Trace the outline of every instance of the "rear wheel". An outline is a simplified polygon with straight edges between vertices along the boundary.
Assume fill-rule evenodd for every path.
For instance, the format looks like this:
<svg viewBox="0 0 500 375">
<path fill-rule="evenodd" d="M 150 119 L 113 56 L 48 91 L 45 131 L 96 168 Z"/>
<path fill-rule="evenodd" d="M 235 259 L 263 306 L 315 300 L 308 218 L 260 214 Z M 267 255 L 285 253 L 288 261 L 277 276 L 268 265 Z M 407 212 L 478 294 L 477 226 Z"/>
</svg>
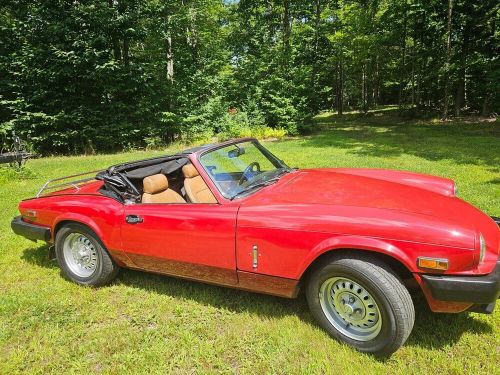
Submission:
<svg viewBox="0 0 500 375">
<path fill-rule="evenodd" d="M 333 337 L 352 346 L 361 351 L 384 356 L 389 355 L 398 349 L 406 340 L 411 332 L 414 322 L 414 307 L 408 291 L 394 272 L 386 265 L 372 257 L 354 254 L 350 255 L 333 256 L 322 262 L 309 277 L 306 289 L 307 300 L 312 313 L 321 326 Z"/>
<path fill-rule="evenodd" d="M 63 226 L 57 233 L 55 241 L 55 250 L 57 260 L 65 276 L 69 279 L 79 284 L 84 285 L 99 286 L 107 284 L 115 278 L 119 270 L 119 268 L 110 257 L 101 241 L 96 234 L 87 227 L 83 225 L 75 223 L 71 223 Z"/>
</svg>

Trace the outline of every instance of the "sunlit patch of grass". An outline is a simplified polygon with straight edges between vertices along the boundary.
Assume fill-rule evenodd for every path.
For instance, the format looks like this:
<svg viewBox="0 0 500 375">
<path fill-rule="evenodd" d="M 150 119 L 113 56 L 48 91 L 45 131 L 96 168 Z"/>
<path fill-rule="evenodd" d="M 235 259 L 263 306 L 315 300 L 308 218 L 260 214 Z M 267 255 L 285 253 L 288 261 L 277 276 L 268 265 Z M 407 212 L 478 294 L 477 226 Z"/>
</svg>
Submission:
<svg viewBox="0 0 500 375">
<path fill-rule="evenodd" d="M 113 285 L 97 289 L 79 287 L 63 279 L 55 261 L 48 259 L 46 247 L 15 236 L 9 228 L 11 218 L 16 214 L 18 200 L 32 196 L 47 179 L 95 169 L 131 160 L 172 153 L 186 145 L 177 144 L 160 150 L 74 157 L 54 157 L 30 160 L 26 166 L 34 175 L 25 176 L 2 172 L 8 177 L 0 178 L 0 352 L 0 374 L 35 373 L 278 373 L 286 374 L 325 373 L 393 374 L 437 372 L 447 374 L 496 373 L 500 343 L 500 310 L 489 316 L 470 313 L 455 315 L 431 314 L 422 299 L 415 300 L 417 312 L 416 326 L 406 345 L 385 362 L 359 353 L 333 340 L 313 322 L 303 295 L 295 300 L 282 299 L 133 271 L 123 271 Z M 450 177 L 457 181 L 461 196 L 490 214 L 500 216 L 500 160 L 497 152 L 500 136 L 498 123 L 435 123 L 428 121 L 407 121 L 386 113 L 382 116 L 345 115 L 341 117 L 326 113 L 315 121 L 321 122 L 321 131 L 314 135 L 264 143 L 291 166 L 306 167 L 361 167 L 401 169 Z"/>
<path fill-rule="evenodd" d="M 19 168 L 2 166 L 0 169 L 0 184 L 5 183 L 9 181 L 13 181 L 33 179 L 37 178 L 37 173 L 32 169 L 26 166 L 23 166 Z"/>
</svg>

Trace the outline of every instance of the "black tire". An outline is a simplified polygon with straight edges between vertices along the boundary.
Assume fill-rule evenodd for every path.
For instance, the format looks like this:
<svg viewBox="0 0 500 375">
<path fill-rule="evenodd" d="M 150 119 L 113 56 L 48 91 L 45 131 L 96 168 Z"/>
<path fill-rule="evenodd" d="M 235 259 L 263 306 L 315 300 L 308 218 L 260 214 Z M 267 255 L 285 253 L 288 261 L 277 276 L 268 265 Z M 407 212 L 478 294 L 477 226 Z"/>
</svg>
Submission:
<svg viewBox="0 0 500 375">
<path fill-rule="evenodd" d="M 311 273 L 308 278 L 306 288 L 306 295 L 310 310 L 317 321 L 332 337 L 353 347 L 362 352 L 370 353 L 380 356 L 387 356 L 393 353 L 405 343 L 413 328 L 415 316 L 414 306 L 410 294 L 397 275 L 386 265 L 374 257 L 361 254 L 342 254 L 329 257 L 322 261 Z M 347 336 L 331 323 L 333 313 L 328 317 L 320 302 L 321 286 L 329 280 L 337 280 L 337 278 L 346 278 L 362 286 L 371 296 L 376 303 L 376 307 L 380 316 L 379 332 L 373 332 L 374 337 L 365 341 L 356 340 Z M 333 301 L 336 292 L 328 291 Z"/>
<path fill-rule="evenodd" d="M 68 223 L 58 230 L 55 240 L 55 248 L 56 258 L 63 273 L 66 278 L 78 284 L 92 286 L 100 286 L 108 284 L 117 276 L 120 268 L 112 259 L 109 255 L 103 243 L 94 232 L 84 225 L 76 223 Z M 82 277 L 72 271 L 63 253 L 63 245 L 68 236 L 74 234 L 82 234 L 89 240 L 95 249 L 96 261 L 95 269 L 92 274 L 86 277 Z"/>
</svg>

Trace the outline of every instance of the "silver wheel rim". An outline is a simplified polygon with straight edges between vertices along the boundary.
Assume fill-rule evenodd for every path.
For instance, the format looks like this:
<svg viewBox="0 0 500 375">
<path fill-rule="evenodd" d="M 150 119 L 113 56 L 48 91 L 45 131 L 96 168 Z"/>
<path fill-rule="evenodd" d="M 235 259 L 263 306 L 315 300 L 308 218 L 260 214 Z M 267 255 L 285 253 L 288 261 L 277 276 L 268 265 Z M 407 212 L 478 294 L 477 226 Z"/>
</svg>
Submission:
<svg viewBox="0 0 500 375">
<path fill-rule="evenodd" d="M 84 235 L 80 233 L 70 233 L 65 239 L 63 245 L 63 253 L 66 264 L 72 273 L 79 277 L 86 278 L 91 276 L 96 271 L 98 260 L 97 251 L 93 243 Z"/>
<path fill-rule="evenodd" d="M 324 281 L 320 288 L 319 294 L 320 304 L 324 313 L 328 320 L 340 333 L 354 340 L 361 341 L 368 341 L 376 337 L 380 332 L 382 325 L 382 319 L 379 308 L 375 300 L 365 288 L 358 283 L 345 277 L 333 277 Z"/>
</svg>

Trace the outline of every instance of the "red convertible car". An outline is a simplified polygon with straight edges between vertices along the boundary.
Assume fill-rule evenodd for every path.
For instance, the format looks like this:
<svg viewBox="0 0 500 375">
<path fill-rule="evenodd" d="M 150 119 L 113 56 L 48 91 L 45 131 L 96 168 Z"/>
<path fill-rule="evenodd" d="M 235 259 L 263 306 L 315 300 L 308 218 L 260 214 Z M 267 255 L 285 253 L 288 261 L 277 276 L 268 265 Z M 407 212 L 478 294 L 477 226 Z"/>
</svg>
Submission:
<svg viewBox="0 0 500 375">
<path fill-rule="evenodd" d="M 55 246 L 55 254 L 64 276 L 79 284 L 97 286 L 111 282 L 121 267 L 169 275 L 293 299 L 302 288 L 315 319 L 330 335 L 364 352 L 387 355 L 398 349 L 408 337 L 414 324 L 414 308 L 410 291 L 422 291 L 433 312 L 492 312 L 500 292 L 500 239 L 499 220 L 489 216 L 457 197 L 454 181 L 442 178 L 407 172 L 376 169 L 295 169 L 289 167 L 253 138 L 197 147 L 177 154 L 117 165 L 78 180 L 58 179 L 47 182 L 35 198 L 24 200 L 19 205 L 20 215 L 11 221 L 14 232 L 32 240 L 43 240 Z"/>
</svg>

